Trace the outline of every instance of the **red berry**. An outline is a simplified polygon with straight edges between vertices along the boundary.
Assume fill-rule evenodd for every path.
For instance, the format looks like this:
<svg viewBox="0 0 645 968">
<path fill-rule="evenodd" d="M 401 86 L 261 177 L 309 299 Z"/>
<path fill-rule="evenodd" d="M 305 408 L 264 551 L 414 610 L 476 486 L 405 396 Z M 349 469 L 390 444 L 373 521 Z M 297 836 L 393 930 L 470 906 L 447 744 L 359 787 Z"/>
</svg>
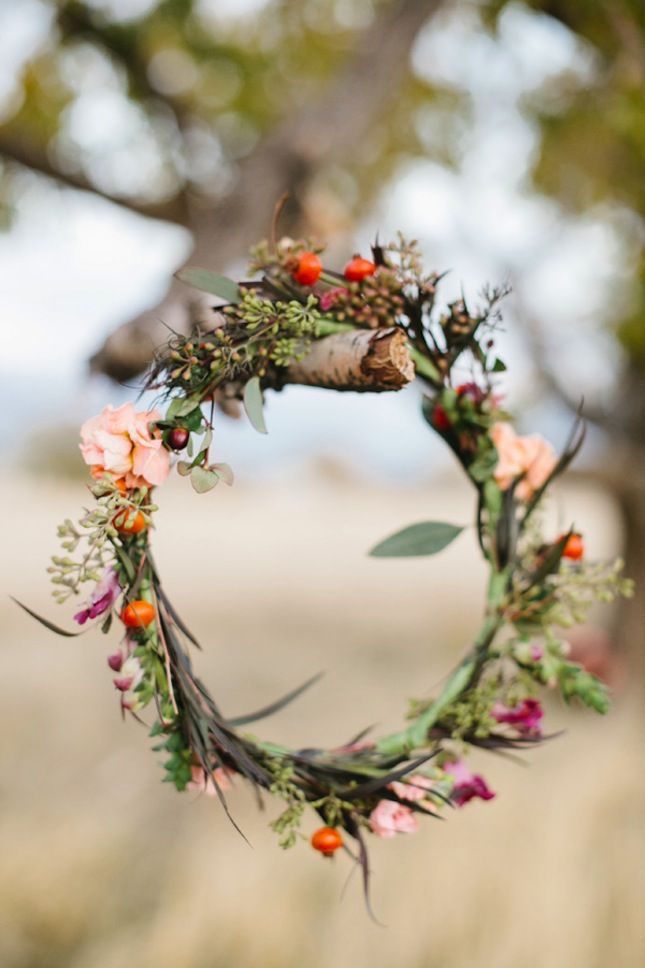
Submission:
<svg viewBox="0 0 645 968">
<path fill-rule="evenodd" d="M 293 277 L 300 285 L 307 286 L 315 284 L 318 280 L 322 271 L 322 263 L 319 257 L 314 252 L 306 251 L 299 256 L 297 264 L 292 273 Z"/>
<path fill-rule="evenodd" d="M 339 831 L 331 827 L 325 826 L 315 831 L 311 838 L 311 844 L 314 849 L 319 851 L 325 856 L 331 857 L 337 849 L 343 846 L 343 839 Z"/>
<path fill-rule="evenodd" d="M 445 432 L 451 429 L 451 423 L 445 409 L 440 405 L 436 405 L 433 410 L 431 418 L 432 425 L 440 432 Z"/>
<path fill-rule="evenodd" d="M 580 560 L 584 555 L 585 551 L 583 538 L 580 534 L 572 533 L 569 537 L 565 545 L 562 556 L 572 560 Z"/>
<path fill-rule="evenodd" d="M 131 628 L 140 628 L 148 626 L 155 618 L 155 608 L 150 602 L 143 600 L 135 600 L 124 607 L 121 613 L 121 619 L 125 626 Z"/>
<path fill-rule="evenodd" d="M 376 265 L 371 261 L 356 255 L 345 267 L 344 272 L 345 279 L 355 282 L 359 282 L 375 273 L 376 269 Z"/>
<path fill-rule="evenodd" d="M 168 444 L 172 450 L 180 451 L 183 450 L 186 446 L 190 437 L 190 433 L 186 428 L 180 427 L 175 427 L 168 434 Z"/>
</svg>

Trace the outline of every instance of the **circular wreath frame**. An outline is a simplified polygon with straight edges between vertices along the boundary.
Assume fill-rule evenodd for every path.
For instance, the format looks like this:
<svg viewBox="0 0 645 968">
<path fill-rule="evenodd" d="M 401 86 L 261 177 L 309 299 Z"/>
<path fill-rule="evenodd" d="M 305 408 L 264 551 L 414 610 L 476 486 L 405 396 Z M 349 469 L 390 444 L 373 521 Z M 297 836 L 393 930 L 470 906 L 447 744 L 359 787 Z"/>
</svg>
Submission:
<svg viewBox="0 0 645 968">
<path fill-rule="evenodd" d="M 200 268 L 183 269 L 180 279 L 218 298 L 210 319 L 187 336 L 174 334 L 159 352 L 144 385 L 167 404 L 166 411 L 135 412 L 131 404 L 107 409 L 82 427 L 82 452 L 92 471 L 95 505 L 76 525 L 68 520 L 58 529 L 65 555 L 53 557 L 50 569 L 58 602 L 64 602 L 87 581 L 97 583 L 75 620 L 81 624 L 99 616 L 105 633 L 117 618 L 126 628 L 120 648 L 108 658 L 122 709 L 137 717 L 149 705 L 157 711 L 150 733 L 164 757 L 165 779 L 181 790 L 197 788 L 216 795 L 232 821 L 224 793 L 234 775 L 284 801 L 284 809 L 272 824 L 285 848 L 295 843 L 305 809 L 312 808 L 325 826 L 311 841 L 327 857 L 341 846 L 362 867 L 367 897 L 369 833 L 387 837 L 416 830 L 419 816 L 439 816 L 443 807 L 494 796 L 483 778 L 469 771 L 462 758 L 471 747 L 502 751 L 525 749 L 542 740 L 542 710 L 536 695 L 540 686 L 556 687 L 567 702 L 576 697 L 601 713 L 609 708 L 605 686 L 568 657 L 559 629 L 580 620 L 590 602 L 630 594 L 631 584 L 620 575 L 621 562 L 587 563 L 581 538 L 571 527 L 566 533 L 545 538 L 539 512 L 546 491 L 577 454 L 585 433 L 580 415 L 559 458 L 542 438 L 516 435 L 497 387 L 505 368 L 495 348 L 502 289 L 485 290 L 481 307 L 471 311 L 462 297 L 441 310 L 435 306 L 440 274 L 424 272 L 416 245 L 400 238 L 390 246 L 373 245 L 371 261 L 355 256 L 342 273 L 323 267 L 320 247 L 306 240 L 261 243 L 252 254 L 253 280 L 238 283 Z M 313 679 L 262 709 L 242 717 L 227 719 L 194 671 L 187 647 L 199 645 L 173 606 L 160 579 L 150 548 L 154 488 L 166 477 L 172 452 L 184 453 L 176 468 L 200 493 L 234 478 L 227 464 L 210 461 L 215 407 L 228 412 L 242 404 L 256 429 L 264 433 L 263 393 L 296 384 L 364 392 L 397 391 L 415 379 L 423 385 L 423 417 L 450 449 L 476 492 L 476 532 L 489 572 L 486 608 L 477 637 L 435 697 L 413 701 L 405 728 L 376 740 L 364 732 L 335 749 L 292 749 L 251 736 L 244 728 L 279 710 L 313 683 Z M 460 534 L 461 527 L 431 520 L 405 528 L 371 549 L 375 557 L 437 554 Z M 69 633 L 24 607 L 54 632 Z"/>
</svg>

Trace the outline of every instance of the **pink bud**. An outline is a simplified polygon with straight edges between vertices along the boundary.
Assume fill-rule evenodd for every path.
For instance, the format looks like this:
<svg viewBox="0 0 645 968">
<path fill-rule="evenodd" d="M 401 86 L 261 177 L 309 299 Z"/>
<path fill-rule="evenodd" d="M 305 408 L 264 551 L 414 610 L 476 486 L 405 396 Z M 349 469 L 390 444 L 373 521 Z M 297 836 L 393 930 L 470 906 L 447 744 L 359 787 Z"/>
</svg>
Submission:
<svg viewBox="0 0 645 968">
<path fill-rule="evenodd" d="M 109 668 L 116 672 L 119 672 L 123 664 L 123 657 L 122 652 L 118 651 L 108 656 L 107 661 Z"/>
<path fill-rule="evenodd" d="M 134 681 L 134 676 L 127 676 L 125 677 L 116 677 L 113 681 L 116 689 L 122 692 L 127 692 L 130 688 Z"/>
</svg>

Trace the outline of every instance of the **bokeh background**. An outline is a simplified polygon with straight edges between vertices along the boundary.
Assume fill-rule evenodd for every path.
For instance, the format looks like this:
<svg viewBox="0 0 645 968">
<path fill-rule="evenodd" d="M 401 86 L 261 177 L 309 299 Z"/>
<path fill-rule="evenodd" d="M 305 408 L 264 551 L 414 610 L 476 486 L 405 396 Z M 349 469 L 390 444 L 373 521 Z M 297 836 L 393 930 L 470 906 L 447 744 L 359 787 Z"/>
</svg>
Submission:
<svg viewBox="0 0 645 968">
<path fill-rule="evenodd" d="M 2 676 L 0 680 L 0 965 L 4 968 L 292 968 L 299 967 L 506 968 L 639 968 L 645 961 L 645 775 L 642 748 L 645 660 L 645 261 L 643 257 L 645 129 L 645 10 L 640 0 L 537 0 L 531 3 L 477 0 L 93 0 L 0 2 L 0 432 Z M 588 445 L 549 510 L 554 530 L 576 522 L 592 556 L 622 555 L 638 585 L 631 603 L 598 610 L 571 637 L 575 654 L 614 685 L 616 707 L 606 719 L 548 703 L 549 726 L 566 732 L 517 765 L 483 753 L 476 762 L 499 796 L 373 849 L 373 905 L 385 929 L 367 920 L 358 883 L 342 862 L 323 862 L 305 847 L 283 854 L 248 791 L 236 788 L 230 801 L 253 847 L 242 842 L 213 801 L 170 792 L 141 727 L 120 721 L 105 661 L 107 641 L 96 632 L 67 642 L 36 626 L 7 599 L 11 593 L 63 623 L 50 599 L 44 568 L 56 548 L 55 525 L 85 502 L 84 471 L 76 449 L 78 424 L 106 403 L 127 400 L 165 325 L 189 325 L 192 295 L 171 276 L 186 261 L 233 273 L 243 271 L 247 246 L 267 233 L 275 200 L 289 190 L 283 230 L 325 237 L 337 262 L 398 230 L 419 239 L 430 266 L 449 270 L 442 294 L 475 300 L 485 282 L 511 281 L 501 344 L 510 368 L 506 389 L 522 429 L 539 430 L 561 446 L 582 396 L 589 423 Z M 418 391 L 364 396 L 291 388 L 267 401 L 268 437 L 221 416 L 216 455 L 236 467 L 236 486 L 198 498 L 182 481 L 171 481 L 160 496 L 157 556 L 173 598 L 206 647 L 198 666 L 226 712 L 258 706 L 320 669 L 327 674 L 314 690 L 259 728 L 264 736 L 296 745 L 340 743 L 371 722 L 385 730 L 400 721 L 406 696 L 430 692 L 467 644 L 480 616 L 484 577 L 474 541 L 467 533 L 436 561 L 374 561 L 364 551 L 387 532 L 424 517 L 470 522 L 471 492 L 418 416 Z"/>
</svg>

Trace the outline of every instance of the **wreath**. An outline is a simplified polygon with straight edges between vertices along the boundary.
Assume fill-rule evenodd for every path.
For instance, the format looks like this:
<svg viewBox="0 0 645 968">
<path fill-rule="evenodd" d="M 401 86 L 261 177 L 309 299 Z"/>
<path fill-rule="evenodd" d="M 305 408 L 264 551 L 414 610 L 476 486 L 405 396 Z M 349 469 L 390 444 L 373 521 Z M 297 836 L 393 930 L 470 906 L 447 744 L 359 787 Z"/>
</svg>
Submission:
<svg viewBox="0 0 645 968">
<path fill-rule="evenodd" d="M 219 299 L 209 320 L 200 322 L 189 336 L 174 334 L 156 357 L 144 384 L 165 408 L 137 412 L 132 403 L 104 410 L 81 426 L 81 452 L 91 471 L 94 505 L 75 523 L 68 519 L 58 528 L 64 554 L 53 557 L 50 569 L 56 601 L 64 603 L 88 582 L 94 587 L 74 618 L 79 625 L 98 618 L 105 634 L 116 624 L 122 640 L 107 659 L 122 711 L 142 722 L 144 710 L 155 716 L 149 733 L 163 759 L 164 779 L 181 791 L 202 791 L 217 797 L 228 815 L 225 791 L 238 778 L 282 801 L 283 809 L 271 824 L 284 848 L 295 845 L 305 811 L 313 809 L 322 824 L 311 836 L 311 846 L 327 858 L 342 848 L 362 869 L 367 894 L 369 836 L 389 837 L 417 831 L 420 818 L 441 816 L 445 808 L 495 796 L 482 776 L 470 771 L 465 759 L 471 748 L 504 751 L 530 748 L 544 738 L 539 690 L 545 686 L 605 714 L 609 704 L 605 684 L 568 658 L 561 630 L 583 620 L 590 604 L 630 593 L 632 584 L 621 575 L 622 562 L 587 562 L 582 536 L 572 527 L 561 535 L 546 534 L 541 515 L 547 490 L 580 450 L 585 430 L 579 414 L 560 457 L 541 436 L 519 436 L 514 429 L 499 387 L 505 367 L 495 350 L 503 289 L 486 290 L 476 311 L 461 298 L 442 309 L 435 304 L 441 275 L 424 271 L 416 244 L 399 237 L 391 246 L 373 245 L 371 260 L 355 255 L 340 273 L 322 264 L 320 245 L 286 238 L 258 245 L 252 253 L 251 280 L 238 283 L 200 268 L 183 269 L 179 278 Z M 478 635 L 436 696 L 413 699 L 403 729 L 375 740 L 367 730 L 334 749 L 290 749 L 252 735 L 247 728 L 297 698 L 313 680 L 254 713 L 232 719 L 225 716 L 193 668 L 188 646 L 199 646 L 167 595 L 151 551 L 155 488 L 163 484 L 173 463 L 199 493 L 234 481 L 229 465 L 211 459 L 215 410 L 243 405 L 254 428 L 264 433 L 263 394 L 292 383 L 366 392 L 396 391 L 416 378 L 424 389 L 422 416 L 455 455 L 476 496 L 475 528 L 489 574 L 485 611 Z M 377 557 L 434 555 L 458 537 L 462 527 L 429 520 L 409 526 L 376 545 L 370 553 Z M 23 606 L 50 629 L 64 635 L 82 634 L 62 629 Z"/>
</svg>

